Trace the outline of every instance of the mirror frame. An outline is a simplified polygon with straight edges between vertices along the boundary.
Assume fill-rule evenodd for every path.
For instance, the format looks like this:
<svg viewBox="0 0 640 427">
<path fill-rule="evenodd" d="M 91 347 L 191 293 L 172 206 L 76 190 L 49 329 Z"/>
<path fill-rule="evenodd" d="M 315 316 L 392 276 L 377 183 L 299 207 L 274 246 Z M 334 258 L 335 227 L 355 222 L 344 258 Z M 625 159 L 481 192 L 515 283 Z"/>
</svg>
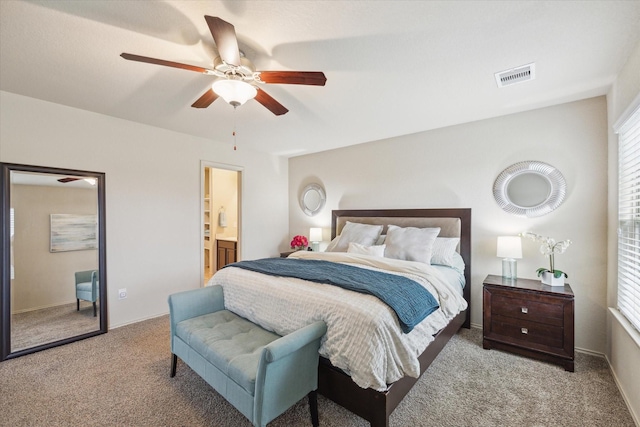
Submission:
<svg viewBox="0 0 640 427">
<path fill-rule="evenodd" d="M 306 186 L 303 190 L 300 197 L 300 205 L 304 213 L 309 216 L 313 216 L 317 214 L 322 210 L 325 205 L 326 201 L 326 194 L 322 186 L 316 183 L 313 183 Z M 316 209 L 312 209 L 305 204 L 305 196 L 312 191 L 314 191 L 318 193 L 321 199 L 319 205 Z"/>
<path fill-rule="evenodd" d="M 2 255 L 0 259 L 0 294 L 2 300 L 0 304 L 0 319 L 2 323 L 0 330 L 0 361 L 2 361 L 66 344 L 98 335 L 107 333 L 108 329 L 107 308 L 106 242 L 105 177 L 105 173 L 7 163 L 0 163 L 0 187 L 2 194 L 0 201 L 0 223 Z M 99 307 L 100 322 L 99 329 L 86 333 L 11 352 L 11 302 L 10 253 L 11 248 L 10 239 L 10 224 L 9 211 L 11 204 L 11 175 L 12 171 L 22 172 L 47 173 L 51 174 L 81 176 L 97 178 L 97 183 L 98 247 L 99 291 L 100 302 Z"/>
<path fill-rule="evenodd" d="M 523 161 L 510 166 L 500 173 L 494 183 L 493 190 L 494 197 L 499 206 L 505 211 L 518 216 L 527 217 L 537 217 L 550 213 L 562 204 L 566 195 L 566 182 L 560 171 L 551 165 L 537 161 Z M 546 179 L 550 186 L 550 192 L 546 199 L 534 206 L 520 206 L 514 203 L 510 198 L 508 194 L 508 187 L 510 182 L 516 177 L 524 174 L 534 174 L 542 177 Z"/>
</svg>

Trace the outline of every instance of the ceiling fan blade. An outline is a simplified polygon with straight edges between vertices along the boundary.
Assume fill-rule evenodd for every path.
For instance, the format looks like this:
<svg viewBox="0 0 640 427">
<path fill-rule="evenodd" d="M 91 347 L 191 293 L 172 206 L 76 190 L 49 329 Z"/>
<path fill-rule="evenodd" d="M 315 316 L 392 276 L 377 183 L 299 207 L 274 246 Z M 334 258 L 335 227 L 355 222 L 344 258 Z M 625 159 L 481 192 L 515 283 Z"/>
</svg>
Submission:
<svg viewBox="0 0 640 427">
<path fill-rule="evenodd" d="M 199 99 L 194 102 L 191 106 L 195 108 L 206 108 L 218 98 L 218 95 L 211 89 L 210 89 L 204 93 Z"/>
<path fill-rule="evenodd" d="M 324 86 L 327 80 L 323 72 L 288 71 L 259 71 L 259 78 L 263 83 L 280 84 L 291 84 Z"/>
<path fill-rule="evenodd" d="M 57 180 L 58 182 L 65 183 L 72 182 L 78 180 L 80 180 L 80 178 L 77 178 L 68 177 L 64 178 L 61 178 Z"/>
<path fill-rule="evenodd" d="M 259 88 L 257 88 L 257 94 L 255 100 L 271 111 L 274 114 L 278 116 L 281 115 L 286 114 L 289 110 L 286 108 L 272 97 L 265 92 Z"/>
<path fill-rule="evenodd" d="M 185 64 L 169 61 L 147 57 L 127 53 L 123 53 L 119 55 L 125 59 L 135 61 L 171 67 L 193 71 L 205 74 L 210 74 L 210 70 L 206 68 Z"/>
<path fill-rule="evenodd" d="M 235 29 L 233 25 L 217 17 L 205 15 L 205 19 L 208 25 L 213 37 L 220 56 L 224 62 L 230 65 L 239 66 L 241 65 L 239 49 Z"/>
</svg>

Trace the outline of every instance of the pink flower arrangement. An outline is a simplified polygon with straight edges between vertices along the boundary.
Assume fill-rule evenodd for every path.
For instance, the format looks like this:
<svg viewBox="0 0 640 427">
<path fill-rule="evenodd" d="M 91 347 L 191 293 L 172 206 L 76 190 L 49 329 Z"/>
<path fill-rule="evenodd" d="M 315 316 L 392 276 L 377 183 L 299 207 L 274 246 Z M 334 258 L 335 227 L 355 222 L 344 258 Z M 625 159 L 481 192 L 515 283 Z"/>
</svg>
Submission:
<svg viewBox="0 0 640 427">
<path fill-rule="evenodd" d="M 304 236 L 300 235 L 296 235 L 292 240 L 290 243 L 291 249 L 303 250 L 304 249 L 308 246 L 308 239 Z"/>
</svg>

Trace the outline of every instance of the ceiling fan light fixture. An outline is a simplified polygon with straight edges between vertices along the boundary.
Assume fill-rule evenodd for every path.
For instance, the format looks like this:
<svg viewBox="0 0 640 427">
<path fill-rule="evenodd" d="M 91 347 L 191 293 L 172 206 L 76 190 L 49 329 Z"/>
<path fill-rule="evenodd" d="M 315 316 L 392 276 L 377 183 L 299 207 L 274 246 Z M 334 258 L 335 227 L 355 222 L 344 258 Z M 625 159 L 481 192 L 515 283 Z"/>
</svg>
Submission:
<svg viewBox="0 0 640 427">
<path fill-rule="evenodd" d="M 252 85 L 241 80 L 227 79 L 216 80 L 212 85 L 212 90 L 219 96 L 223 98 L 226 102 L 235 107 L 239 106 L 245 103 L 247 100 L 255 98 L 257 94 L 257 89 Z"/>
</svg>

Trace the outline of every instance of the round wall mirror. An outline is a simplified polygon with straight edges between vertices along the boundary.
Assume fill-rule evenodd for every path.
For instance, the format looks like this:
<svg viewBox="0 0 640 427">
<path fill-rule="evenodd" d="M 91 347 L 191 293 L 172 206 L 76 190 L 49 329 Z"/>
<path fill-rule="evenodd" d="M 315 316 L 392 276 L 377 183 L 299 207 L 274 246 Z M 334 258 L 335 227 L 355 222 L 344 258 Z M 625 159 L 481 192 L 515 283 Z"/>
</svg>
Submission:
<svg viewBox="0 0 640 427">
<path fill-rule="evenodd" d="M 535 161 L 523 161 L 515 164 L 505 169 L 498 177 L 494 183 L 493 192 L 498 205 L 504 210 L 515 215 L 527 217 L 536 217 L 544 215 L 554 210 L 562 204 L 566 194 L 566 183 L 561 173 L 554 167 L 546 163 Z"/>
<path fill-rule="evenodd" d="M 326 199 L 325 190 L 318 184 L 313 183 L 306 186 L 302 192 L 300 197 L 300 201 L 301 207 L 305 214 L 309 216 L 313 216 L 317 214 L 324 206 Z"/>
</svg>

